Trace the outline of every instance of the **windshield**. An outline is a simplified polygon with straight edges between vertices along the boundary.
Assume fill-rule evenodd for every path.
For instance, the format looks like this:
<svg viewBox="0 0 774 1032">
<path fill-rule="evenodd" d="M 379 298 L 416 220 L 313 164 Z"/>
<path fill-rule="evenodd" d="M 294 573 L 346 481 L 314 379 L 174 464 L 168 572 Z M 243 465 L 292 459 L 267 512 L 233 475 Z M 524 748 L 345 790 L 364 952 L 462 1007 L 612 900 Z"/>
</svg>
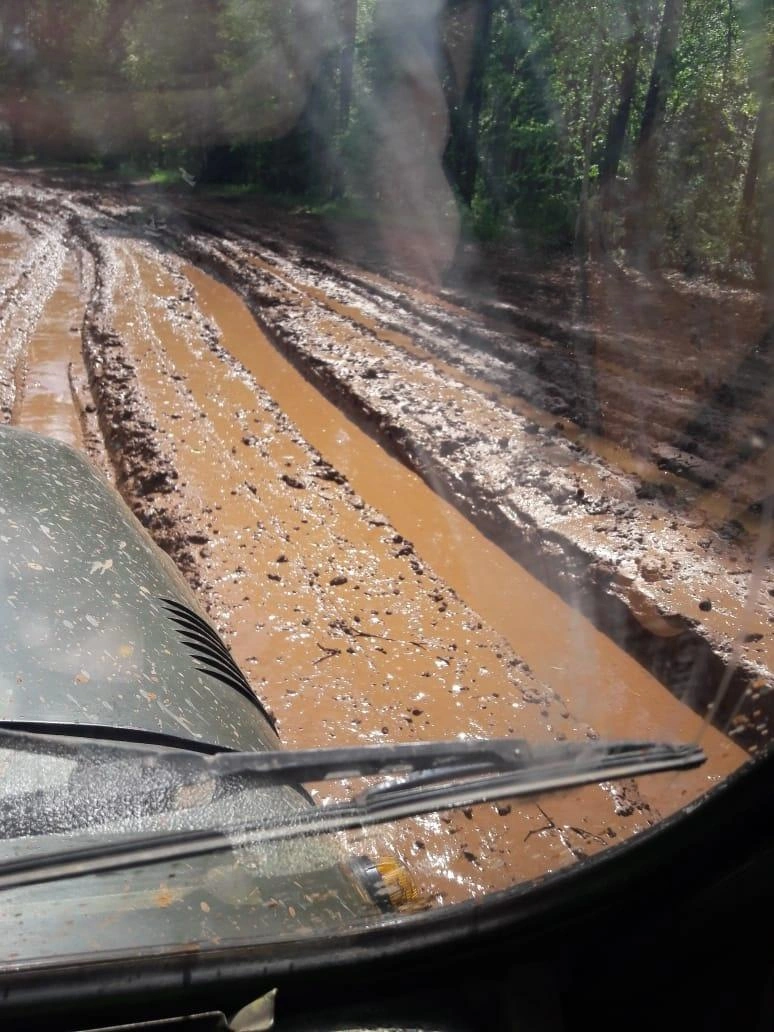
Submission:
<svg viewBox="0 0 774 1032">
<path fill-rule="evenodd" d="M 769 748 L 772 708 L 774 454 L 772 447 L 774 23 L 767 5 L 721 0 L 534 3 L 530 0 L 73 0 L 24 0 L 0 9 L 0 439 L 0 732 L 0 964 L 343 934 L 499 896 L 605 857 L 687 811 Z M 333 780 L 300 765 L 269 783 L 240 767 L 244 754 L 431 742 L 463 744 L 442 769 L 371 767 L 356 753 Z M 463 776 L 501 779 L 464 796 L 424 794 L 458 778 L 472 741 L 520 742 L 515 782 L 512 757 L 466 769 Z M 13 881 L 9 874 L 67 854 L 81 865 Z M 175 850 L 151 855 L 154 836 Z"/>
</svg>

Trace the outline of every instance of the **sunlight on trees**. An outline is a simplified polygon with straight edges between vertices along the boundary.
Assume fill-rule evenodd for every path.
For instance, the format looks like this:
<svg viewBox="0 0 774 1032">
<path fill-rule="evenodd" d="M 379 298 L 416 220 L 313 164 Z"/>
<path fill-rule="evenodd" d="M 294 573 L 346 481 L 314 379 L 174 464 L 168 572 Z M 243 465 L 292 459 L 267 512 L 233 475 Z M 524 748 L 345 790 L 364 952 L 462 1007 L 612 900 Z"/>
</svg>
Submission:
<svg viewBox="0 0 774 1032">
<path fill-rule="evenodd" d="M 458 221 L 480 238 L 513 240 L 520 248 L 568 249 L 598 257 L 624 255 L 644 269 L 669 264 L 691 274 L 705 269 L 765 280 L 765 221 L 771 200 L 774 15 L 766 0 L 577 0 L 430 0 L 381 4 L 376 0 L 200 0 L 7 0 L 0 8 L 0 146 L 10 158 L 93 163 L 131 175 L 169 175 L 184 166 L 199 184 L 236 184 L 281 194 L 316 207 L 336 205 L 386 223 L 404 216 L 441 241 L 442 261 L 452 260 Z"/>
</svg>

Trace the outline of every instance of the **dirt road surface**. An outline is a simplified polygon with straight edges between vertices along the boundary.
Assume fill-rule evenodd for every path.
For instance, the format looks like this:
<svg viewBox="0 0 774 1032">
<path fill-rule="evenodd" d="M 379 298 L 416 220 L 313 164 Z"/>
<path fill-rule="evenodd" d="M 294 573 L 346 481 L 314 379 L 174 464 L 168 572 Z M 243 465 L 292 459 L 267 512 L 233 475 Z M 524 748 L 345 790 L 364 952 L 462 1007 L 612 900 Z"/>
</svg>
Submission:
<svg viewBox="0 0 774 1032">
<path fill-rule="evenodd" d="M 430 900 L 455 901 L 531 878 L 613 845 L 697 797 L 768 742 L 772 715 L 772 578 L 766 516 L 770 500 L 771 336 L 754 293 L 665 278 L 655 286 L 621 270 L 593 275 L 591 299 L 580 311 L 566 270 L 532 276 L 515 267 L 471 264 L 467 287 L 421 283 L 371 229 L 338 226 L 204 198 L 69 181 L 10 169 L 0 187 L 0 419 L 59 438 L 89 454 L 188 578 L 290 747 L 496 735 L 551 741 L 616 736 L 702 741 L 709 758 L 704 768 L 414 820 L 369 836 L 365 847 L 401 854 Z"/>
</svg>

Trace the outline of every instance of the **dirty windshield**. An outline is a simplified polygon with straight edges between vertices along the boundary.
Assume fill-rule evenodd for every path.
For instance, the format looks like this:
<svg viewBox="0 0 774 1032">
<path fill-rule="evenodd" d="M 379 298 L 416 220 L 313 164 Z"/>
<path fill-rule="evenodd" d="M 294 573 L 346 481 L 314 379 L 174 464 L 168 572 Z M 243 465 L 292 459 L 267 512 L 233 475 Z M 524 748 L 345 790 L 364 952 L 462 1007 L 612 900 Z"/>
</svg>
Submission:
<svg viewBox="0 0 774 1032">
<path fill-rule="evenodd" d="M 764 0 L 560 0 L 72 0 L 4 0 L 0 7 L 0 761 L 2 957 L 33 959 L 67 953 L 304 935 L 421 916 L 593 862 L 705 796 L 768 747 L 774 709 L 772 596 L 774 241 L 774 20 Z M 317 811 L 399 797 L 397 769 L 340 764 L 336 781 L 312 764 L 266 784 L 231 754 L 282 752 L 512 739 L 525 755 L 602 764 L 584 780 L 439 798 L 438 804 L 327 825 Z M 661 743 L 692 759 L 670 770 L 616 766 L 607 743 Z M 69 867 L 30 875 L 41 852 L 75 856 Z M 412 793 L 441 779 L 416 762 L 406 768 Z M 86 932 L 85 924 L 111 907 L 112 933 Z M 293 825 L 305 832 L 289 845 L 275 830 Z M 466 757 L 448 754 L 447 782 Z M 473 774 L 505 777 L 483 762 Z"/>
</svg>

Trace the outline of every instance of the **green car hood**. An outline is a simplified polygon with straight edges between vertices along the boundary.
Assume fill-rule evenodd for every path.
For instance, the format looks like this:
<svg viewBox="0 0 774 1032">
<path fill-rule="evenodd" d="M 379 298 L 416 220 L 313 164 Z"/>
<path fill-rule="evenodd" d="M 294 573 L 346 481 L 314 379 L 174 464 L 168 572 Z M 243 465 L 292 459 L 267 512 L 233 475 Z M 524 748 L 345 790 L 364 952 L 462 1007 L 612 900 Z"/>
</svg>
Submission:
<svg viewBox="0 0 774 1032">
<path fill-rule="evenodd" d="M 57 441 L 9 427 L 0 427 L 0 720 L 57 722 L 125 728 L 167 735 L 237 750 L 276 748 L 279 743 L 267 716 L 207 622 L 171 560 L 155 545 L 119 496 L 80 454 Z M 178 603 L 172 610 L 164 599 Z"/>
</svg>

